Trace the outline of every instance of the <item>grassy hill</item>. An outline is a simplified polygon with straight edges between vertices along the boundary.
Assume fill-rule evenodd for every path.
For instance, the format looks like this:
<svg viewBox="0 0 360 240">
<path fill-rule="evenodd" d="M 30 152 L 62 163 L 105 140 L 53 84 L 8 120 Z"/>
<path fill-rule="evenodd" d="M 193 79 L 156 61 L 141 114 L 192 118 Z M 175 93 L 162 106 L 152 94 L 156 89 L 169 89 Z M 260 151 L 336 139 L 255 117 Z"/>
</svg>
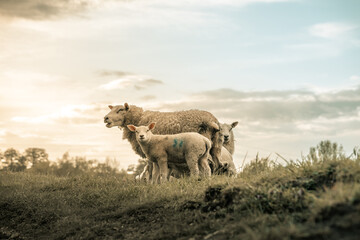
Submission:
<svg viewBox="0 0 360 240">
<path fill-rule="evenodd" d="M 111 174 L 107 175 L 85 174 L 73 177 L 60 177 L 23 172 L 18 173 L 0 172 L 0 239 L 224 239 L 357 239 L 360 234 L 360 157 L 356 151 L 350 158 L 335 151 L 322 152 L 320 147 L 312 150 L 308 156 L 301 161 L 289 162 L 285 167 L 266 159 L 257 159 L 247 166 L 237 177 L 213 176 L 209 179 L 199 180 L 191 178 L 180 179 L 159 185 L 151 185 L 135 181 L 127 175 Z"/>
</svg>

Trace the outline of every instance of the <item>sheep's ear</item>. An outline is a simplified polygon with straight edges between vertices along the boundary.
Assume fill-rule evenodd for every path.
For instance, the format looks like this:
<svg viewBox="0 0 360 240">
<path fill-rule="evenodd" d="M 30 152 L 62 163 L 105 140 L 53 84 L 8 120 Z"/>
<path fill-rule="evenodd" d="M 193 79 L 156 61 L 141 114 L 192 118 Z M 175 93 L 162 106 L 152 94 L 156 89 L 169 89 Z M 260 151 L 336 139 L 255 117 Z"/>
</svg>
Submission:
<svg viewBox="0 0 360 240">
<path fill-rule="evenodd" d="M 231 125 L 232 128 L 235 128 L 238 124 L 237 120 L 235 123 L 234 121 Z"/>
<path fill-rule="evenodd" d="M 149 124 L 148 129 L 149 127 L 149 130 L 155 129 L 154 128 L 156 124 L 157 123 L 152 122 L 154 123 Z"/>
<path fill-rule="evenodd" d="M 124 104 L 126 112 L 128 109 L 129 111 L 129 107 L 128 103 L 126 103 Z"/>
<path fill-rule="evenodd" d="M 137 131 L 136 130 L 136 127 L 133 125 L 127 125 L 128 129 L 133 132 Z"/>
<path fill-rule="evenodd" d="M 112 109 L 113 109 L 113 106 L 112 105 L 108 105 L 109 108 Z"/>
</svg>

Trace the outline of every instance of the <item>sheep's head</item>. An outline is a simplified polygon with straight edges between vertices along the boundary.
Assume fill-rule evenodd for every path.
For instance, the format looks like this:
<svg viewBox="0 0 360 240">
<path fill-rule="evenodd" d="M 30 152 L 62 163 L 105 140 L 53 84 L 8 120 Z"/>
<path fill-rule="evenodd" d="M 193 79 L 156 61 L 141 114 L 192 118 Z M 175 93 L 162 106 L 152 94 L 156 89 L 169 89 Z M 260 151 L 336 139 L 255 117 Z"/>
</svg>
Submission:
<svg viewBox="0 0 360 240">
<path fill-rule="evenodd" d="M 112 106 L 112 105 L 107 106 L 109 107 L 111 111 L 104 117 L 104 123 L 106 123 L 106 127 L 110 128 L 116 126 L 122 126 L 124 122 L 125 118 L 126 115 L 129 109 L 129 106 L 126 102 L 123 107 L 123 105 Z"/>
<path fill-rule="evenodd" d="M 221 124 L 220 136 L 223 138 L 223 142 L 225 143 L 229 142 L 230 138 L 230 136 L 232 129 L 236 127 L 238 123 L 237 121 L 230 124 L 225 124 L 227 123 Z"/>
<path fill-rule="evenodd" d="M 140 143 L 145 143 L 151 140 L 152 135 L 153 135 L 151 131 L 155 126 L 155 123 L 152 123 L 147 126 L 141 126 L 137 127 L 133 125 L 127 125 L 128 129 L 133 132 L 135 132 L 137 141 Z"/>
</svg>

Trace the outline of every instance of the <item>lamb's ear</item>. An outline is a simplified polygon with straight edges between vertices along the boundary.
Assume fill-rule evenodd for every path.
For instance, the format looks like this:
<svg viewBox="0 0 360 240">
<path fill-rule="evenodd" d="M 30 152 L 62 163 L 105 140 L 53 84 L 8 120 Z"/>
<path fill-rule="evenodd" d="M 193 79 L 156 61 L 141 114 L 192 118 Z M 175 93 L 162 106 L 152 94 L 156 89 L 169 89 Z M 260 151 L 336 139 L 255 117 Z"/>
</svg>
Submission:
<svg viewBox="0 0 360 240">
<path fill-rule="evenodd" d="M 112 105 L 108 105 L 109 108 L 112 109 L 113 109 L 113 106 Z"/>
<path fill-rule="evenodd" d="M 238 124 L 237 120 L 235 123 L 234 121 L 231 125 L 232 128 L 235 128 Z"/>
<path fill-rule="evenodd" d="M 150 130 L 154 129 L 154 128 L 156 124 L 155 122 L 151 123 L 150 123 L 148 127 L 149 129 Z"/>
<path fill-rule="evenodd" d="M 127 127 L 130 131 L 135 132 L 136 131 L 136 127 L 133 125 L 127 125 Z"/>
<path fill-rule="evenodd" d="M 129 110 L 129 106 L 128 103 L 125 103 L 124 106 L 126 111 Z"/>
</svg>

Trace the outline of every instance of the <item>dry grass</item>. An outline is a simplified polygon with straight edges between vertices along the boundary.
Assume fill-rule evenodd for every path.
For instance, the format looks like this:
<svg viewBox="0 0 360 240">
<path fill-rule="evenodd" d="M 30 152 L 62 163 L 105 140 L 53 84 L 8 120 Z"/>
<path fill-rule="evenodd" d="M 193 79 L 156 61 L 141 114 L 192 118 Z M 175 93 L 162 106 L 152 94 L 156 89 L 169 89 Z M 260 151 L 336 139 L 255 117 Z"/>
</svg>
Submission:
<svg viewBox="0 0 360 240">
<path fill-rule="evenodd" d="M 268 158 L 255 160 L 250 164 L 235 178 L 223 176 L 214 176 L 209 179 L 199 181 L 192 178 L 180 179 L 159 185 L 151 185 L 135 182 L 127 175 L 83 175 L 72 177 L 60 177 L 23 172 L 23 173 L 0 172 L 0 238 L 31 239 L 188 239 L 337 239 L 356 239 L 360 232 L 360 158 L 356 154 L 348 158 L 340 155 L 315 160 L 311 157 L 295 162 L 290 162 L 285 166 L 278 165 Z"/>
</svg>

